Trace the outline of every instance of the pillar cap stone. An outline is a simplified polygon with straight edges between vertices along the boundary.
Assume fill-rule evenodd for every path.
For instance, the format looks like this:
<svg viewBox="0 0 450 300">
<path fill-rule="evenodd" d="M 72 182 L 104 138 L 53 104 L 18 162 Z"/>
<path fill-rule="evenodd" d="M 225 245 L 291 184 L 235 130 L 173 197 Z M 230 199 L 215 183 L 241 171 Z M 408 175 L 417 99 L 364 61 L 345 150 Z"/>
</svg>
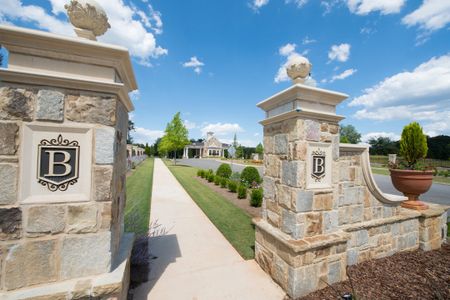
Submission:
<svg viewBox="0 0 450 300">
<path fill-rule="evenodd" d="M 0 76 L 4 82 L 18 83 L 26 81 L 31 84 L 113 94 L 117 95 L 128 111 L 132 111 L 134 107 L 128 93 L 138 89 L 128 49 L 118 46 L 75 37 L 63 36 L 37 30 L 5 25 L 0 25 L 0 43 L 9 51 L 8 68 L 0 68 Z"/>
<path fill-rule="evenodd" d="M 345 118 L 342 116 L 336 115 L 336 106 L 346 99 L 349 95 L 333 91 L 310 86 L 300 83 L 295 83 L 294 85 L 258 103 L 257 106 L 266 112 L 266 119 L 260 123 L 266 124 L 272 120 L 276 121 L 302 115 L 309 118 L 313 118 L 331 121 L 332 122 L 338 122 Z"/>
</svg>

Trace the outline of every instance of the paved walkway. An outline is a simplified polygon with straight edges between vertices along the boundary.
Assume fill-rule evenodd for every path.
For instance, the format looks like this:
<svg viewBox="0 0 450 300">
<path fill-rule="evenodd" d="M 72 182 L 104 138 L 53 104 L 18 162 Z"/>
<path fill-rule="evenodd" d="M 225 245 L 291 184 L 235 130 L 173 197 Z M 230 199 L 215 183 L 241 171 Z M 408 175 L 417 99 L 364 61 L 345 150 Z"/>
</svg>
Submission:
<svg viewBox="0 0 450 300">
<path fill-rule="evenodd" d="M 256 299 L 260 300 L 267 299 L 274 300 L 283 299 L 284 293 L 257 264 L 254 260 L 245 261 L 241 257 L 203 213 L 182 187 L 160 159 L 156 159 L 155 163 L 151 215 L 151 220 L 156 220 L 168 230 L 168 234 L 150 239 L 151 253 L 158 258 L 151 262 L 150 281 L 138 287 L 135 291 L 135 299 L 168 300 L 192 299 L 199 300 L 245 299 L 249 300 Z"/>
</svg>

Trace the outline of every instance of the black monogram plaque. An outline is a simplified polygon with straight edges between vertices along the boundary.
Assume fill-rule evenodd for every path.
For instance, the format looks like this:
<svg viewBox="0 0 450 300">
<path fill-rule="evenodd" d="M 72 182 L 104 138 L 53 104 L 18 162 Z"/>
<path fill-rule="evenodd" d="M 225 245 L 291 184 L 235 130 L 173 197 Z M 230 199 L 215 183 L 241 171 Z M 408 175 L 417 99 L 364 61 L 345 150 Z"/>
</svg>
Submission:
<svg viewBox="0 0 450 300">
<path fill-rule="evenodd" d="M 55 139 L 48 140 L 43 139 L 38 146 L 38 159 L 37 178 L 39 183 L 47 187 L 50 191 L 54 192 L 58 190 L 62 191 L 66 191 L 70 185 L 74 185 L 78 180 L 80 147 L 78 141 L 71 141 L 64 139 L 61 134 Z"/>
<path fill-rule="evenodd" d="M 323 151 L 319 149 L 316 150 L 311 152 L 312 158 L 312 166 L 311 175 L 315 182 L 320 182 L 325 175 L 325 161 L 326 156 L 325 155 L 325 151 Z"/>
</svg>

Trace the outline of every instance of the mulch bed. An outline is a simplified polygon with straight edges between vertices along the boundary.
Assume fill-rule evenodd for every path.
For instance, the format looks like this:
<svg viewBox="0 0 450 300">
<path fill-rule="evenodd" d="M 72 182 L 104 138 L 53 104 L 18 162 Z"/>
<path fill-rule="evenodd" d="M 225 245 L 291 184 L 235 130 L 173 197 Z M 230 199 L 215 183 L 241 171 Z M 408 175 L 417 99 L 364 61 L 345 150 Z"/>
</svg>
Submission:
<svg viewBox="0 0 450 300">
<path fill-rule="evenodd" d="M 221 195 L 229 201 L 245 211 L 248 214 L 253 217 L 261 217 L 262 208 L 260 207 L 254 207 L 250 205 L 249 200 L 250 196 L 248 194 L 247 199 L 238 199 L 237 197 L 237 193 L 233 193 L 227 190 L 229 189 L 225 188 L 221 188 L 221 187 L 214 184 L 214 182 L 208 182 L 207 180 L 200 177 L 194 177 L 200 182 L 206 185 L 217 193 Z"/>
<path fill-rule="evenodd" d="M 364 262 L 348 268 L 348 275 L 350 276 L 355 292 L 353 293 L 350 282 L 346 281 L 332 285 L 332 288 L 328 287 L 310 294 L 304 297 L 300 298 L 301 300 L 318 299 L 342 299 L 337 295 L 342 295 L 346 292 L 356 294 L 358 300 L 367 299 L 450 299 L 450 245 L 444 244 L 441 249 L 433 251 L 426 252 L 419 250 L 408 252 L 398 253 L 390 257 Z"/>
</svg>

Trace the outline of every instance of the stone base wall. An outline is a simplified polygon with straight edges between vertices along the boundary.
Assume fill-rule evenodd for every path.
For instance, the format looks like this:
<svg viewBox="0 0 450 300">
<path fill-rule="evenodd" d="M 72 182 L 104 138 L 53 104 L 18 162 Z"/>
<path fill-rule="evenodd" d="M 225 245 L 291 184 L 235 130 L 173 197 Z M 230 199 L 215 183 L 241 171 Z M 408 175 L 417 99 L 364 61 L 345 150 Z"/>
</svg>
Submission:
<svg viewBox="0 0 450 300">
<path fill-rule="evenodd" d="M 3 82 L 0 86 L 0 291 L 9 291 L 38 284 L 54 282 L 108 272 L 119 248 L 123 229 L 123 211 L 125 202 L 126 154 L 126 143 L 128 114 L 123 104 L 113 95 L 26 85 L 11 85 Z M 88 142 L 92 155 L 82 159 L 90 161 L 90 189 L 85 200 L 73 200 L 64 198 L 64 194 L 51 200 L 25 201 L 24 196 L 23 176 L 30 173 L 30 165 L 23 165 L 22 157 L 31 157 L 31 165 L 36 163 L 36 153 L 26 153 L 24 130 L 30 126 L 44 126 L 55 129 L 55 139 L 60 130 L 66 128 L 83 128 L 92 133 Z M 73 188 L 69 185 L 68 192 Z M 80 150 L 86 152 L 86 147 Z"/>
<path fill-rule="evenodd" d="M 367 178 L 364 156 L 367 149 L 360 147 L 343 147 L 344 151 L 340 151 L 338 123 L 317 119 L 290 118 L 285 120 L 264 124 L 264 194 L 262 219 L 256 221 L 256 260 L 261 266 L 291 297 L 296 298 L 326 286 L 346 279 L 346 266 L 356 264 L 367 260 L 385 257 L 399 252 L 418 249 L 429 250 L 439 248 L 445 238 L 446 226 L 445 207 L 432 206 L 427 211 L 419 212 L 401 208 L 400 202 L 390 201 L 375 195 L 373 188 Z M 313 164 L 313 150 L 325 159 L 327 171 L 316 182 L 312 181 L 314 169 Z"/>
<path fill-rule="evenodd" d="M 446 238 L 446 212 L 438 208 L 434 208 L 426 212 L 419 213 L 405 209 L 400 209 L 399 215 L 385 219 L 358 223 L 331 234 L 318 235 L 297 240 L 275 228 L 263 220 L 255 220 L 256 230 L 255 258 L 259 265 L 293 298 L 300 297 L 331 284 L 347 279 L 346 266 L 363 262 L 372 259 L 382 258 L 399 252 L 419 249 L 426 250 L 439 249 Z"/>
</svg>

